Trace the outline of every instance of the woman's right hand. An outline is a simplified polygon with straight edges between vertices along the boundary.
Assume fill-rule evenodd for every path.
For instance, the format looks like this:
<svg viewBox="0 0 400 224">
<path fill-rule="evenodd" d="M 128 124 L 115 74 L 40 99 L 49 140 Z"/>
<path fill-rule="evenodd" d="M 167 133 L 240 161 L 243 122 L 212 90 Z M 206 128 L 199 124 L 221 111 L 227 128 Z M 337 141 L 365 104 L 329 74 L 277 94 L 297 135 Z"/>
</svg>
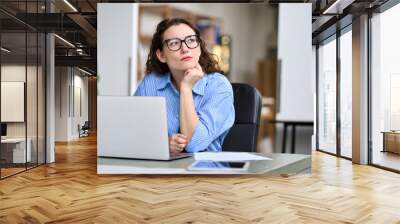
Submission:
<svg viewBox="0 0 400 224">
<path fill-rule="evenodd" d="M 185 71 L 184 76 L 181 87 L 189 87 L 187 88 L 191 91 L 196 82 L 203 78 L 204 74 L 204 73 L 200 64 L 198 62 L 197 64 L 194 68 L 188 69 Z"/>
<path fill-rule="evenodd" d="M 175 134 L 171 136 L 169 136 L 169 148 L 171 153 L 178 153 L 182 152 L 185 147 L 187 144 L 187 138 L 185 135 L 181 134 Z"/>
</svg>

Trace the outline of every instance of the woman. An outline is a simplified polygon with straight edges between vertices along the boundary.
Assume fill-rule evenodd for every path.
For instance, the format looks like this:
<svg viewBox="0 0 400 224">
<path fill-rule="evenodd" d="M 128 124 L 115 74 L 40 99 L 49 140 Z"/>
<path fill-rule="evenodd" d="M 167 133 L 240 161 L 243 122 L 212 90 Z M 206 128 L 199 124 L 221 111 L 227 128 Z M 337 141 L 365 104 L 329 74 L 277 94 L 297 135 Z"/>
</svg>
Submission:
<svg viewBox="0 0 400 224">
<path fill-rule="evenodd" d="M 170 153 L 209 151 L 221 151 L 223 141 L 234 122 L 235 116 L 233 101 L 233 93 L 231 83 L 222 75 L 216 61 L 206 49 L 204 42 L 200 38 L 199 31 L 185 19 L 173 18 L 164 20 L 157 25 L 156 31 L 153 37 L 146 65 L 146 75 L 135 93 L 136 96 L 162 96 L 166 98 L 169 142 Z"/>
</svg>

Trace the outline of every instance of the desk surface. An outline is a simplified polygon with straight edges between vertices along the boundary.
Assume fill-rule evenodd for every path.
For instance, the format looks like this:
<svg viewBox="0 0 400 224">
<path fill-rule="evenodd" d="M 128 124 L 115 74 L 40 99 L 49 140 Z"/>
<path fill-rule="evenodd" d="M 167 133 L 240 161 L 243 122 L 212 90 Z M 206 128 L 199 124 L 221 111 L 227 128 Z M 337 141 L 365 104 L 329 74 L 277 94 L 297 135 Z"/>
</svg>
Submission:
<svg viewBox="0 0 400 224">
<path fill-rule="evenodd" d="M 1 139 L 1 143 L 18 143 L 25 142 L 25 138 L 4 138 L 6 139 Z M 29 138 L 26 140 L 30 141 L 30 138 Z"/>
<path fill-rule="evenodd" d="M 381 131 L 381 133 L 388 134 L 400 134 L 400 131 Z"/>
<path fill-rule="evenodd" d="M 273 160 L 265 160 L 251 161 L 248 170 L 244 172 L 234 171 L 190 171 L 186 169 L 196 160 L 192 157 L 170 161 L 160 161 L 142 160 L 128 159 L 108 158 L 98 157 L 97 162 L 97 173 L 100 174 L 245 174 L 268 175 L 277 175 L 281 174 L 288 175 L 292 175 L 310 169 L 311 165 L 311 155 L 295 154 L 288 154 L 272 153 L 270 154 L 257 154 L 267 156 Z"/>
<path fill-rule="evenodd" d="M 276 119 L 278 120 L 273 120 L 269 122 L 272 123 L 280 123 L 292 125 L 298 125 L 307 126 L 311 126 L 315 123 L 313 121 L 301 120 L 284 120 Z"/>
</svg>

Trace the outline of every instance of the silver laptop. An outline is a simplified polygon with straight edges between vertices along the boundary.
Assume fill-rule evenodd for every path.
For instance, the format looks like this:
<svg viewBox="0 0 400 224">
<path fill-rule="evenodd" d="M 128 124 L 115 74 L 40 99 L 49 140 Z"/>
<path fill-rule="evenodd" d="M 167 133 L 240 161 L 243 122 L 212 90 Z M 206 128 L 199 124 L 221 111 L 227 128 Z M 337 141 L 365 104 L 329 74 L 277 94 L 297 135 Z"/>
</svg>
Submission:
<svg viewBox="0 0 400 224">
<path fill-rule="evenodd" d="M 97 109 L 97 142 L 98 156 L 105 157 L 110 157 L 140 159 L 163 160 L 171 160 L 188 157 L 192 155 L 188 153 L 170 154 L 169 149 L 167 122 L 166 105 L 165 98 L 161 97 L 145 97 L 123 96 L 98 96 Z"/>
</svg>

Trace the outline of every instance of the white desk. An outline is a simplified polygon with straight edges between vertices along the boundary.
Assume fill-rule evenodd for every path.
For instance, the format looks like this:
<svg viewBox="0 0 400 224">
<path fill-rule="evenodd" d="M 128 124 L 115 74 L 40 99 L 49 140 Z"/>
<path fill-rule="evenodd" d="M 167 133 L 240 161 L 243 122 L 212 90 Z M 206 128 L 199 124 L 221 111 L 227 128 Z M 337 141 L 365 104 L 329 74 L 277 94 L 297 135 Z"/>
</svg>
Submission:
<svg viewBox="0 0 400 224">
<path fill-rule="evenodd" d="M 259 154 L 273 159 L 269 160 L 250 161 L 250 165 L 247 171 L 243 172 L 206 171 L 191 171 L 186 169 L 194 162 L 194 158 L 192 157 L 170 161 L 160 161 L 144 160 L 126 159 L 110 158 L 98 157 L 97 162 L 97 173 L 100 174 L 244 174 L 267 175 L 278 175 L 280 174 L 291 175 L 302 172 L 311 168 L 311 155 L 293 154 L 269 153 L 271 154 Z"/>
<path fill-rule="evenodd" d="M 13 145 L 13 158 L 12 162 L 15 163 L 25 163 L 25 157 L 27 160 L 26 162 L 31 162 L 31 146 L 32 142 L 30 138 L 27 138 L 27 142 L 28 142 L 25 152 L 25 138 L 7 138 L 5 139 L 1 139 L 1 144 L 6 145 Z"/>
</svg>

